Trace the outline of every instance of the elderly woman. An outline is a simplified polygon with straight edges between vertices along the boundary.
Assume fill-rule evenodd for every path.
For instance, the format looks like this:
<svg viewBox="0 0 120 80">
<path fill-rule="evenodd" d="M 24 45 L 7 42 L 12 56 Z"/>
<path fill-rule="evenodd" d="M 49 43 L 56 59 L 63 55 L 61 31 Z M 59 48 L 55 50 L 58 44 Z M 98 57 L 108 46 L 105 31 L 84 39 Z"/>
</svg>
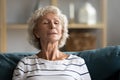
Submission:
<svg viewBox="0 0 120 80">
<path fill-rule="evenodd" d="M 69 55 L 62 52 L 58 49 L 65 45 L 66 40 L 68 37 L 68 30 L 67 25 L 68 27 L 68 22 L 66 17 L 57 7 L 53 6 L 46 6 L 35 11 L 35 12 L 31 17 L 28 22 L 29 26 L 28 33 L 29 31 L 29 42 L 35 47 L 40 50 L 40 52 L 31 56 L 28 56 L 22 59 L 21 60 L 18 64 L 14 72 L 13 76 L 13 80 L 91 80 L 89 73 L 84 60 L 80 57 L 73 55 Z"/>
</svg>

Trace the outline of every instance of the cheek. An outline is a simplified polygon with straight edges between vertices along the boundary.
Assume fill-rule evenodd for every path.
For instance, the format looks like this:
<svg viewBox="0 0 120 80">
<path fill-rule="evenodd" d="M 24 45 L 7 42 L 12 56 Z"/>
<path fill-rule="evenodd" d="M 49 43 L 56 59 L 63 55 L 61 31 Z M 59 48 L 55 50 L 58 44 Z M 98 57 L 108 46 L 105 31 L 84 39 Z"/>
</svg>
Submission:
<svg viewBox="0 0 120 80">
<path fill-rule="evenodd" d="M 63 30 L 61 30 L 63 29 L 59 30 L 59 37 L 62 38 L 63 34 Z"/>
<path fill-rule="evenodd" d="M 46 35 L 47 33 L 47 31 L 45 30 L 38 30 L 38 35 L 41 37 Z"/>
<path fill-rule="evenodd" d="M 43 29 L 36 28 L 35 32 L 34 30 L 34 35 L 38 38 L 43 37 L 41 36 L 45 36 L 45 32 L 47 32 Z"/>
<path fill-rule="evenodd" d="M 61 35 L 63 34 L 63 30 L 62 27 L 59 31 Z"/>
</svg>

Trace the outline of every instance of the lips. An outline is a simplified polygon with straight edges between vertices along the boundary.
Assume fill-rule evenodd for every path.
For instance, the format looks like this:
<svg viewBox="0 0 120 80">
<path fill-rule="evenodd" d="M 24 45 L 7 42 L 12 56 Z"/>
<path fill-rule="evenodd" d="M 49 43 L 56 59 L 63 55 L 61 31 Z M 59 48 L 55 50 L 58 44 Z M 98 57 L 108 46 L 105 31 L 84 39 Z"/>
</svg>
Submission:
<svg viewBox="0 0 120 80">
<path fill-rule="evenodd" d="M 47 33 L 49 34 L 57 34 L 57 31 L 56 30 L 52 30 Z"/>
<path fill-rule="evenodd" d="M 51 32 L 53 33 L 48 33 L 48 35 L 53 35 L 58 33 Z"/>
</svg>

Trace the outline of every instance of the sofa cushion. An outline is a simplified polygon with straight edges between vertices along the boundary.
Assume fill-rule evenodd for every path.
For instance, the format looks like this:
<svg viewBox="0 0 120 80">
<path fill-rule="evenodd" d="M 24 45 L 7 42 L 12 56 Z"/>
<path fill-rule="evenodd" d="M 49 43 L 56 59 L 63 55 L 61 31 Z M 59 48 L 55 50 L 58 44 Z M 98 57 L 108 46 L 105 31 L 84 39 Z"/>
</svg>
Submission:
<svg viewBox="0 0 120 80">
<path fill-rule="evenodd" d="M 0 80 L 12 80 L 12 75 L 15 68 L 19 60 L 24 57 L 30 55 L 34 53 L 1 53 L 0 56 Z"/>
<path fill-rule="evenodd" d="M 119 77 L 120 74 L 118 74 L 120 70 L 120 46 L 108 46 L 110 47 L 100 48 L 101 49 L 88 50 L 77 52 L 65 52 L 68 54 L 74 54 L 80 56 L 84 58 L 90 73 L 92 80 L 110 80 L 111 77 L 111 80 L 120 80 L 116 77 Z M 26 56 L 34 54 L 35 53 L 3 53 L 1 54 L 0 55 L 0 80 L 11 80 L 12 78 L 13 71 L 17 64 L 20 59 Z"/>
<path fill-rule="evenodd" d="M 90 74 L 92 78 L 92 80 L 120 80 L 118 79 L 119 77 L 118 73 L 120 73 L 120 46 L 110 46 L 108 47 L 94 50 L 90 50 L 81 52 L 78 53 L 78 56 L 80 56 L 84 58 L 88 67 Z"/>
</svg>

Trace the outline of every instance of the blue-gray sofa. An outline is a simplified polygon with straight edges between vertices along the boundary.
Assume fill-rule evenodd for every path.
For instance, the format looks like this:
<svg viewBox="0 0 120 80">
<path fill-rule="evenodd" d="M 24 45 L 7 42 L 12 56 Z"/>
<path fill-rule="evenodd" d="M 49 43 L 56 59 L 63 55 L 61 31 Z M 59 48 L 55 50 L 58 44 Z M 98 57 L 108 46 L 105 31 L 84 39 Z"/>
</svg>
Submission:
<svg viewBox="0 0 120 80">
<path fill-rule="evenodd" d="M 65 52 L 68 54 L 74 54 L 80 56 L 84 58 L 90 73 L 92 80 L 120 80 L 120 45 L 116 45 L 118 46 L 110 46 L 103 48 L 96 49 L 92 50 L 88 50 L 77 52 Z M 30 53 L 32 52 L 28 53 L 28 52 L 23 53 L 19 53 L 15 52 L 17 53 L 1 53 L 0 56 L 0 80 L 12 80 L 12 77 L 13 71 L 17 64 L 20 59 L 26 56 L 31 55 L 36 53 Z"/>
</svg>

